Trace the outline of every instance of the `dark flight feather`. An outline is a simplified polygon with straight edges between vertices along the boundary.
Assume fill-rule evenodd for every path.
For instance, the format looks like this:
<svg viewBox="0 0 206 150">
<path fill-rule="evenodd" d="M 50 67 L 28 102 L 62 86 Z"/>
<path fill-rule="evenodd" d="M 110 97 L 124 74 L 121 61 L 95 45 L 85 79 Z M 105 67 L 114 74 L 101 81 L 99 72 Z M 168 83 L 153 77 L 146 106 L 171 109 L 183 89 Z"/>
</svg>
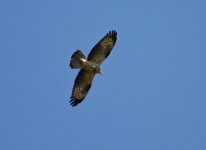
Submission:
<svg viewBox="0 0 206 150">
<path fill-rule="evenodd" d="M 117 38 L 117 32 L 115 31 L 111 31 L 105 35 L 98 43 L 94 46 L 89 54 L 87 59 L 90 61 L 91 61 L 97 65 L 98 66 L 102 65 L 101 64 L 109 55 L 116 42 Z"/>
<path fill-rule="evenodd" d="M 82 103 L 80 102 L 84 99 L 88 92 L 90 88 L 95 74 L 93 72 L 82 69 L 81 69 L 76 78 L 75 81 L 73 89 L 71 98 L 70 102 L 72 106 L 76 106 L 77 104 Z"/>
</svg>

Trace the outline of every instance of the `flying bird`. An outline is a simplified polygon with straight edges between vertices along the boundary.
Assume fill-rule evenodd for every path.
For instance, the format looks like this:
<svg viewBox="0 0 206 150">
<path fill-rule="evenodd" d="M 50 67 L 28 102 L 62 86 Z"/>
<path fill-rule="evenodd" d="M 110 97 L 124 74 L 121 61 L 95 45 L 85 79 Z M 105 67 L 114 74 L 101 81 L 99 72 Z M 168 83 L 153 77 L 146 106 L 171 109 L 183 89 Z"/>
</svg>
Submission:
<svg viewBox="0 0 206 150">
<path fill-rule="evenodd" d="M 108 32 L 92 49 L 89 54 L 87 58 L 84 55 L 81 51 L 82 50 L 76 50 L 71 57 L 70 64 L 71 69 L 76 69 L 80 68 L 80 70 L 75 80 L 73 88 L 71 97 L 70 98 L 70 105 L 75 106 L 82 102 L 85 97 L 90 89 L 95 74 L 103 74 L 102 69 L 101 71 L 100 66 L 104 60 L 108 57 L 111 51 L 114 46 L 117 39 L 117 32 L 113 30 Z"/>
</svg>

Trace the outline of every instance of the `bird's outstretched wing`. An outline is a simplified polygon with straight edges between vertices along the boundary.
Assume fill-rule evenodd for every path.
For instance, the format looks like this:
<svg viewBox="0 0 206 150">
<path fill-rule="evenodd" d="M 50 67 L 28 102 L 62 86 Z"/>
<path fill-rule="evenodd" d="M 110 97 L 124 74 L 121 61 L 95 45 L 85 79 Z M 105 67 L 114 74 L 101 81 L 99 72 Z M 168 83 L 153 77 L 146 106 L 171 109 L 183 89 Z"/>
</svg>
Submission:
<svg viewBox="0 0 206 150">
<path fill-rule="evenodd" d="M 85 69 L 81 69 L 78 74 L 75 80 L 75 82 L 73 88 L 72 95 L 70 101 L 71 105 L 74 106 L 75 106 L 82 102 L 82 101 L 85 97 L 87 94 L 90 88 L 95 74 L 93 73 L 95 72 L 84 70 Z"/>
<path fill-rule="evenodd" d="M 92 62 L 96 64 L 98 66 L 100 66 L 103 61 L 107 58 L 111 51 L 114 46 L 117 39 L 117 32 L 115 31 L 111 31 L 105 35 L 98 43 L 94 46 L 89 54 L 87 59 Z"/>
</svg>

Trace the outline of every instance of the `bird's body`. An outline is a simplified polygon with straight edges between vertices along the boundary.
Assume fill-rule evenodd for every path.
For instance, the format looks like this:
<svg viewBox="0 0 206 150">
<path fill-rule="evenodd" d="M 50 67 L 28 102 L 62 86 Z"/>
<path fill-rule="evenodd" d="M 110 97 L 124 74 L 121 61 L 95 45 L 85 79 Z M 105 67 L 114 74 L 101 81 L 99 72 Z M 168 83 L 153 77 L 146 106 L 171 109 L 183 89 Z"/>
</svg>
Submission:
<svg viewBox="0 0 206 150">
<path fill-rule="evenodd" d="M 115 31 L 111 31 L 105 35 L 92 49 L 87 58 L 84 55 L 80 50 L 75 51 L 71 58 L 70 65 L 71 69 L 80 68 L 80 70 L 75 80 L 75 81 L 70 102 L 72 106 L 76 106 L 77 104 L 81 103 L 83 99 L 84 99 L 90 88 L 95 74 L 102 74 L 102 72 L 99 67 L 103 61 L 107 58 L 116 42 L 117 37 L 117 32 Z"/>
<path fill-rule="evenodd" d="M 80 59 L 81 63 L 81 67 L 80 65 L 81 69 L 84 69 L 88 71 L 95 71 L 93 72 L 98 73 L 99 69 L 99 67 L 94 63 L 85 59 Z"/>
</svg>

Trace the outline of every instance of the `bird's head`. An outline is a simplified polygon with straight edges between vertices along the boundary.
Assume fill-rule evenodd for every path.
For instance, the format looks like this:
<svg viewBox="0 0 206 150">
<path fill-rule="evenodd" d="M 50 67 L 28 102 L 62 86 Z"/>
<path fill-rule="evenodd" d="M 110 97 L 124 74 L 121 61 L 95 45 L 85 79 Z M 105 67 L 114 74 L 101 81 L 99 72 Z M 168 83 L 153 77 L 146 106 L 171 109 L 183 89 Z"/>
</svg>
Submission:
<svg viewBox="0 0 206 150">
<path fill-rule="evenodd" d="M 103 71 L 98 67 L 95 68 L 95 73 L 102 74 L 103 74 Z"/>
</svg>

